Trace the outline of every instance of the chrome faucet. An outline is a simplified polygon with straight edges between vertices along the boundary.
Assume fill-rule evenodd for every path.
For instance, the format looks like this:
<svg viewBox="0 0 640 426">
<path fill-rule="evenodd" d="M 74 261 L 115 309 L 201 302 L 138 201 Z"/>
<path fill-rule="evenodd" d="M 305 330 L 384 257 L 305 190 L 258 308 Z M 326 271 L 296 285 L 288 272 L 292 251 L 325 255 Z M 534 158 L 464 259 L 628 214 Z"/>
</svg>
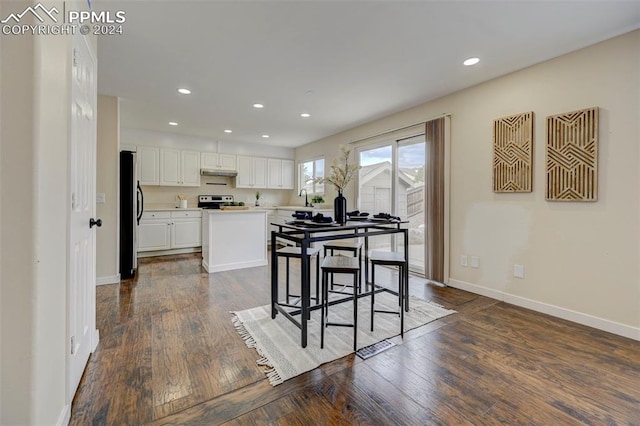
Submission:
<svg viewBox="0 0 640 426">
<path fill-rule="evenodd" d="M 305 207 L 309 207 L 311 206 L 308 201 L 307 192 L 304 188 L 300 190 L 299 195 L 301 197 L 304 190 L 305 198 Z"/>
</svg>

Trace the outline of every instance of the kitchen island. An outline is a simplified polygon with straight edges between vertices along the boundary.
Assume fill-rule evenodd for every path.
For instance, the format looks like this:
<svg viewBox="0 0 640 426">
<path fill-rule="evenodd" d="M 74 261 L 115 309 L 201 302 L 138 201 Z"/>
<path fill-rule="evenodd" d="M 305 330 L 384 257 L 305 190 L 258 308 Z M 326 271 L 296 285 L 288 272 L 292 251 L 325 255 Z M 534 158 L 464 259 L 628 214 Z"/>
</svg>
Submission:
<svg viewBox="0 0 640 426">
<path fill-rule="evenodd" d="M 251 209 L 245 210 L 224 210 L 204 209 L 202 220 L 202 266 L 209 273 L 267 265 L 267 243 L 266 239 L 267 211 Z"/>
</svg>

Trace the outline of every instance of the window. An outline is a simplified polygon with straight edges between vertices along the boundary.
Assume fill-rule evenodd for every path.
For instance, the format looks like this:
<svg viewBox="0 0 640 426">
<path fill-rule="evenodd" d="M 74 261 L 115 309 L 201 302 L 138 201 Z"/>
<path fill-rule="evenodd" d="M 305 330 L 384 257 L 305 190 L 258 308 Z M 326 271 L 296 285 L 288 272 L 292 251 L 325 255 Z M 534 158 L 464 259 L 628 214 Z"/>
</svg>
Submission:
<svg viewBox="0 0 640 426">
<path fill-rule="evenodd" d="M 324 194 L 324 184 L 320 183 L 314 183 L 314 179 L 324 177 L 324 158 L 312 160 L 299 163 L 298 176 L 298 190 L 306 189 L 307 194 Z"/>
</svg>

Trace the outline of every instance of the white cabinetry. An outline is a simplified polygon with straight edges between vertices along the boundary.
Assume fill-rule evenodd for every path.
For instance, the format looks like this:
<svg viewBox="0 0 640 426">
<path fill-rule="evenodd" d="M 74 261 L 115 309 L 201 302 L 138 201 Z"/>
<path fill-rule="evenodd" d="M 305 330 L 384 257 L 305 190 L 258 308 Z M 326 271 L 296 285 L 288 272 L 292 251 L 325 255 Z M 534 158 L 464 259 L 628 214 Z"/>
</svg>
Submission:
<svg viewBox="0 0 640 426">
<path fill-rule="evenodd" d="M 268 159 L 268 188 L 279 189 L 293 189 L 294 162 L 290 160 L 272 159 Z"/>
<path fill-rule="evenodd" d="M 159 148 L 152 147 L 138 146 L 137 149 L 137 169 L 138 179 L 141 185 L 159 185 Z"/>
<path fill-rule="evenodd" d="M 237 171 L 237 159 L 236 155 L 230 154 L 213 153 L 205 152 L 201 152 L 201 169 L 214 170 Z"/>
<path fill-rule="evenodd" d="M 169 250 L 173 249 L 188 248 L 192 248 L 201 246 L 201 220 L 202 212 L 195 210 L 189 210 L 187 211 L 155 211 L 143 213 L 138 229 L 138 252 Z"/>
<path fill-rule="evenodd" d="M 171 248 L 170 234 L 171 216 L 171 212 L 144 212 L 138 227 L 138 251 L 167 250 Z"/>
<path fill-rule="evenodd" d="M 237 156 L 238 164 L 238 174 L 236 178 L 236 188 L 267 188 L 267 159 L 259 157 Z"/>
<path fill-rule="evenodd" d="M 164 148 L 160 150 L 160 156 L 159 179 L 160 185 L 171 186 L 200 186 L 200 153 L 196 151 L 190 151 Z"/>
<path fill-rule="evenodd" d="M 199 211 L 177 211 L 175 212 L 171 212 L 172 218 L 171 241 L 171 248 L 178 248 L 197 247 L 201 245 L 201 217 L 202 213 Z"/>
</svg>

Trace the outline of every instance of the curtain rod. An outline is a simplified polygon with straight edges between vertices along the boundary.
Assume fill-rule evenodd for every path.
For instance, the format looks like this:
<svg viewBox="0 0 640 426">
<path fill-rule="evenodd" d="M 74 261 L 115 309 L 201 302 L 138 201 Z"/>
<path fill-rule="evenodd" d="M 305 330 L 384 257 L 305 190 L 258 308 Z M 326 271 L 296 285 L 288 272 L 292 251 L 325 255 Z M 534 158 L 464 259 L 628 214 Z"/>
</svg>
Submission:
<svg viewBox="0 0 640 426">
<path fill-rule="evenodd" d="M 347 144 L 352 144 L 360 142 L 365 140 L 403 130 L 422 124 L 424 124 L 429 121 L 444 117 L 450 117 L 452 113 L 443 113 L 439 115 L 426 120 L 401 127 L 389 130 L 373 135 L 362 138 L 349 142 Z"/>
</svg>

